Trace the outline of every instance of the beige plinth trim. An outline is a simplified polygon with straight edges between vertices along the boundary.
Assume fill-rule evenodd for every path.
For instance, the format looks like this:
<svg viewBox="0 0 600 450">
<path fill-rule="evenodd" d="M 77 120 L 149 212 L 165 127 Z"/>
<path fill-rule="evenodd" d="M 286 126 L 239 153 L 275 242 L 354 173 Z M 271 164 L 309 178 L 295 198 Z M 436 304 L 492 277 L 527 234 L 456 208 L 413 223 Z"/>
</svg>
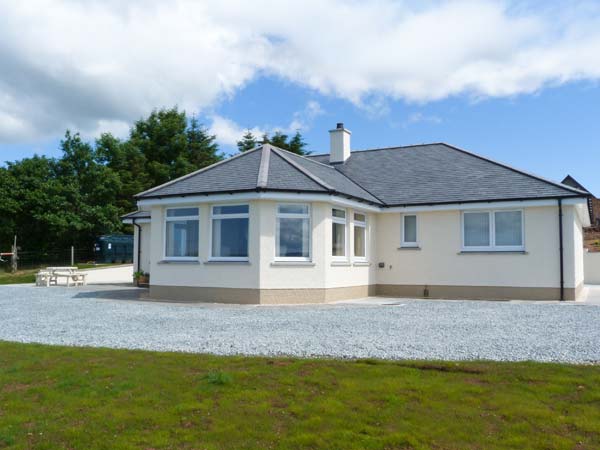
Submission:
<svg viewBox="0 0 600 450">
<path fill-rule="evenodd" d="M 376 290 L 377 295 L 389 297 L 402 297 L 444 299 L 506 300 L 560 300 L 560 288 L 533 287 L 478 286 L 422 285 L 388 285 L 378 284 Z M 577 295 L 575 288 L 565 288 L 565 300 L 575 300 Z M 427 288 L 428 292 L 424 292 Z"/>
<path fill-rule="evenodd" d="M 259 289 L 244 289 L 226 288 L 204 287 L 174 286 L 151 285 L 149 292 L 150 299 L 165 301 L 203 303 L 221 303 L 244 304 L 259 304 L 260 300 Z"/>
<path fill-rule="evenodd" d="M 560 288 L 528 287 L 479 286 L 413 285 L 368 285 L 336 288 L 296 289 L 247 289 L 204 287 L 174 286 L 165 286 L 151 285 L 149 295 L 150 299 L 163 301 L 209 303 L 254 304 L 282 304 L 325 303 L 333 301 L 367 297 L 375 295 L 389 297 L 447 299 L 502 300 L 558 300 L 560 296 Z M 574 300 L 583 293 L 583 284 L 575 288 L 565 288 L 565 300 Z"/>
<path fill-rule="evenodd" d="M 149 295 L 151 299 L 164 301 L 187 302 L 229 303 L 246 304 L 288 304 L 311 303 L 324 303 L 338 300 L 367 297 L 375 295 L 375 285 L 336 288 L 298 289 L 246 289 L 203 287 L 175 286 L 167 286 L 151 285 Z"/>
</svg>

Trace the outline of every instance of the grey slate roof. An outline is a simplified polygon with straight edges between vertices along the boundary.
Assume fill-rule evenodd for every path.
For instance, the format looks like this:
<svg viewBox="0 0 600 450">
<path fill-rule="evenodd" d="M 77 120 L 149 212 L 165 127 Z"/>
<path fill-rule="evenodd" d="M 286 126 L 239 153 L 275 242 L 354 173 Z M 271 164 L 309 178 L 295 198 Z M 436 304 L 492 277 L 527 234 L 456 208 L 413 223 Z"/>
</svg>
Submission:
<svg viewBox="0 0 600 450">
<path fill-rule="evenodd" d="M 137 210 L 139 211 L 134 211 L 123 215 L 122 214 L 121 219 L 134 219 L 151 218 L 151 214 L 150 211 L 145 211 Z"/>
<path fill-rule="evenodd" d="M 350 158 L 342 164 L 336 164 L 337 169 L 379 198 L 388 206 L 394 206 L 455 203 L 499 200 L 553 198 L 585 195 L 584 192 L 518 170 L 511 167 L 443 143 L 351 152 Z M 330 160 L 328 155 L 315 155 L 312 159 L 323 162 Z"/>
<path fill-rule="evenodd" d="M 303 157 L 266 144 L 137 195 L 138 199 L 187 195 L 255 191 L 275 191 L 335 194 L 381 206 L 395 206 L 483 201 L 569 197 L 586 196 L 585 192 L 529 174 L 446 144 L 442 143 L 359 151 L 354 151 L 345 163 L 329 164 L 329 155 L 319 155 Z"/>
<path fill-rule="evenodd" d="M 257 148 L 144 192 L 137 195 L 138 199 L 224 192 L 265 191 L 276 191 L 336 194 L 375 204 L 381 204 L 377 199 L 334 168 L 296 155 L 268 144 Z"/>
</svg>

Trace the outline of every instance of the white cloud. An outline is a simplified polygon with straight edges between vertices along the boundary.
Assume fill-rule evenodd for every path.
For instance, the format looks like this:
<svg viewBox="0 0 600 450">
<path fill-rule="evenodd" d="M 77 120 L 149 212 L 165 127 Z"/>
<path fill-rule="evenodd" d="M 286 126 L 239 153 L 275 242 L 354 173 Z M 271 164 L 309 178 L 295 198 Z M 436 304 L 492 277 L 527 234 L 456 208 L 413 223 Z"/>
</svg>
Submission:
<svg viewBox="0 0 600 450">
<path fill-rule="evenodd" d="M 402 128 L 406 128 L 411 125 L 419 123 L 439 124 L 443 121 L 441 118 L 435 115 L 428 115 L 421 112 L 416 112 L 409 115 L 407 119 L 402 123 Z"/>
<path fill-rule="evenodd" d="M 280 130 L 290 132 L 301 131 L 305 131 L 311 128 L 313 121 L 318 117 L 324 114 L 324 111 L 317 101 L 311 100 L 306 105 L 304 109 L 293 114 L 293 119 L 287 128 Z"/>
<path fill-rule="evenodd" d="M 235 147 L 237 143 L 246 132 L 249 129 L 256 138 L 260 138 L 265 133 L 260 127 L 244 128 L 240 126 L 240 125 L 230 119 L 217 115 L 213 115 L 211 118 L 212 122 L 209 128 L 209 132 L 217 136 L 217 140 L 219 144 L 231 147 Z"/>
<path fill-rule="evenodd" d="M 278 131 L 284 133 L 292 134 L 298 131 L 307 131 L 312 125 L 314 119 L 325 113 L 317 101 L 312 100 L 307 102 L 306 106 L 301 110 L 294 113 L 291 122 L 287 125 L 268 125 L 249 127 L 244 127 L 232 120 L 216 114 L 210 117 L 212 122 L 209 128 L 209 132 L 217 136 L 217 141 L 222 145 L 231 147 L 235 147 L 238 140 L 249 130 L 255 137 L 259 139 L 266 133 L 270 135 Z"/>
<path fill-rule="evenodd" d="M 0 142 L 17 141 L 59 134 L 69 127 L 90 133 L 109 124 L 130 123 L 156 107 L 177 105 L 189 111 L 210 110 L 254 79 L 265 74 L 354 102 L 372 115 L 385 113 L 387 100 L 400 99 L 415 102 L 426 102 L 453 96 L 494 97 L 528 93 L 573 80 L 600 80 L 600 4 L 583 0 L 548 6 L 544 3 L 513 3 L 506 0 L 413 2 L 333 0 L 280 1 L 164 0 L 30 0 L 22 2 L 0 0 Z M 296 127 L 310 126 L 310 114 L 292 118 Z"/>
</svg>

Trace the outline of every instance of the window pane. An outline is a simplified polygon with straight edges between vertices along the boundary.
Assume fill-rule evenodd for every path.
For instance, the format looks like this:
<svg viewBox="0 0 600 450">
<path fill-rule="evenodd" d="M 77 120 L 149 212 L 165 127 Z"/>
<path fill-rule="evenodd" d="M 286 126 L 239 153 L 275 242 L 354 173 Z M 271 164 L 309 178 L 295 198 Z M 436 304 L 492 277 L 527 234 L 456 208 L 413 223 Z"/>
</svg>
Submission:
<svg viewBox="0 0 600 450">
<path fill-rule="evenodd" d="M 366 216 L 364 214 L 360 214 L 356 213 L 354 215 L 354 220 L 358 222 L 366 222 Z"/>
<path fill-rule="evenodd" d="M 417 243 L 417 237 L 416 216 L 414 215 L 403 216 L 404 224 L 404 242 L 409 243 Z"/>
<path fill-rule="evenodd" d="M 463 217 L 464 221 L 464 245 L 467 247 L 485 247 L 490 246 L 489 219 L 489 215 L 486 211 L 482 213 L 465 213 Z"/>
<path fill-rule="evenodd" d="M 278 213 L 283 214 L 308 214 L 308 205 L 295 205 L 289 204 L 291 205 L 278 205 Z"/>
<path fill-rule="evenodd" d="M 309 257 L 309 219 L 287 218 L 278 218 L 279 234 L 279 242 L 277 248 L 277 257 Z"/>
<path fill-rule="evenodd" d="M 198 257 L 198 246 L 199 224 L 198 220 L 184 220 L 182 221 L 170 221 L 166 222 L 166 257 Z"/>
<path fill-rule="evenodd" d="M 238 219 L 213 219 L 212 232 L 212 256 L 217 257 L 248 257 L 248 218 L 240 218 Z"/>
<path fill-rule="evenodd" d="M 495 244 L 498 246 L 523 246 L 522 225 L 522 215 L 520 211 L 495 212 Z"/>
<path fill-rule="evenodd" d="M 345 225 L 337 223 L 332 223 L 332 256 L 345 256 Z"/>
<path fill-rule="evenodd" d="M 243 214 L 248 213 L 249 209 L 249 205 L 226 205 L 222 206 L 217 206 L 213 207 L 213 214 L 217 215 L 224 214 Z"/>
<path fill-rule="evenodd" d="M 173 217 L 194 216 L 198 216 L 198 208 L 181 208 L 177 209 L 168 209 L 167 212 L 167 217 Z"/>
<path fill-rule="evenodd" d="M 345 210 L 335 209 L 333 209 L 332 212 L 333 217 L 341 218 L 345 219 L 346 215 L 346 214 Z"/>
<path fill-rule="evenodd" d="M 357 257 L 365 257 L 366 255 L 365 251 L 366 247 L 365 244 L 366 244 L 365 240 L 366 230 L 364 227 L 358 227 L 354 226 L 354 255 Z"/>
</svg>

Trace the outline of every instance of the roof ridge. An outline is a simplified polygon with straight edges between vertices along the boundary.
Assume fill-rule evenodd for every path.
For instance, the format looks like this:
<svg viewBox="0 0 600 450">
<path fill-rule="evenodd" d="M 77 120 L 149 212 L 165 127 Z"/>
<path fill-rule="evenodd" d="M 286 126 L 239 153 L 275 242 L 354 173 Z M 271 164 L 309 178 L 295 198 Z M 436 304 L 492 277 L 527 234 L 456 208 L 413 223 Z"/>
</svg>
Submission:
<svg viewBox="0 0 600 450">
<path fill-rule="evenodd" d="M 294 168 L 302 173 L 324 188 L 331 192 L 337 191 L 331 186 L 327 183 L 315 175 L 292 160 L 289 156 L 282 152 L 286 151 L 277 147 L 269 145 L 274 152 L 283 159 Z"/>
<path fill-rule="evenodd" d="M 140 197 L 146 195 L 159 189 L 191 177 L 200 173 L 203 173 L 232 160 L 249 154 L 261 149 L 263 145 L 262 144 L 252 149 L 245 152 L 242 152 L 208 166 L 202 168 L 190 173 L 177 178 L 134 195 L 134 198 Z"/>
<path fill-rule="evenodd" d="M 352 183 L 356 186 L 364 191 L 370 195 L 383 205 L 386 205 L 383 201 L 361 185 L 357 182 L 339 170 L 335 167 L 331 165 L 318 162 L 307 158 L 306 156 L 297 154 L 283 149 L 277 149 L 294 156 L 301 158 L 314 164 L 318 164 L 318 165 L 326 167 L 335 171 L 343 176 Z"/>
<path fill-rule="evenodd" d="M 416 147 L 420 147 L 438 145 L 446 145 L 442 142 L 431 142 L 433 143 L 412 144 L 408 145 L 392 146 L 376 148 L 360 149 L 351 150 L 351 153 L 360 153 L 376 151 L 387 150 L 402 149 Z M 316 154 L 306 155 L 306 158 L 310 158 L 324 156 L 331 154 L 329 153 L 322 153 Z"/>
<path fill-rule="evenodd" d="M 335 168 L 328 164 L 323 163 L 309 159 L 312 155 L 302 155 L 292 152 L 288 150 L 282 149 L 278 147 L 274 147 L 281 151 L 296 157 L 302 158 L 312 163 L 316 164 L 335 170 Z M 316 156 L 320 156 L 318 155 L 313 155 Z"/>
<path fill-rule="evenodd" d="M 495 160 L 461 148 L 455 146 L 447 143 L 439 143 L 451 149 L 465 154 L 499 166 L 512 171 L 526 176 L 552 185 L 559 188 L 573 192 L 579 194 L 589 195 L 589 193 L 562 184 L 528 172 L 522 170 L 501 162 Z"/>
<path fill-rule="evenodd" d="M 261 152 L 261 159 L 257 179 L 257 188 L 263 189 L 267 187 L 268 183 L 268 176 L 270 161 L 270 156 L 271 150 L 269 145 L 263 145 Z"/>
</svg>

